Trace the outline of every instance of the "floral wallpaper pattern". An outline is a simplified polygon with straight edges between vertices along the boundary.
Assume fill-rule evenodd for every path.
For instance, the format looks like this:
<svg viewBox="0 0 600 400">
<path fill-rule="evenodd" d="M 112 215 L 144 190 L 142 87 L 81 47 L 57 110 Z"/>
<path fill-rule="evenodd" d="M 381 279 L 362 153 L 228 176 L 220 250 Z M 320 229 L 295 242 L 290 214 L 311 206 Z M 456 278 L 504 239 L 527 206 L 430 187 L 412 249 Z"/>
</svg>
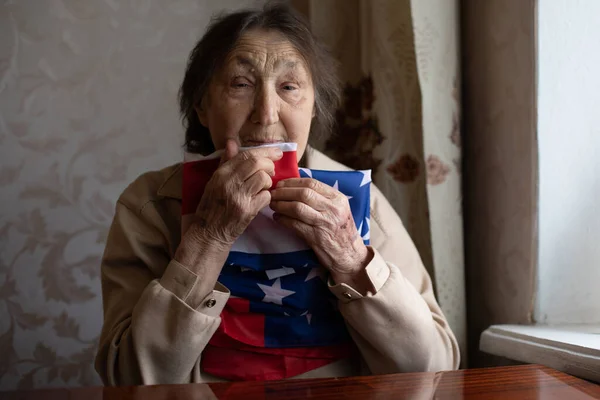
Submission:
<svg viewBox="0 0 600 400">
<path fill-rule="evenodd" d="M 38 1 L 4 1 L 0 6 L 0 187 L 2 212 L 0 218 L 0 389 L 90 385 L 101 383 L 92 367 L 95 349 L 102 322 L 102 313 L 99 278 L 100 259 L 117 197 L 127 184 L 144 171 L 163 167 L 180 159 L 183 134 L 176 107 L 176 95 L 188 54 L 214 12 L 259 3 L 251 0 L 175 0 L 167 2 L 156 0 L 92 1 L 66 0 Z"/>
</svg>

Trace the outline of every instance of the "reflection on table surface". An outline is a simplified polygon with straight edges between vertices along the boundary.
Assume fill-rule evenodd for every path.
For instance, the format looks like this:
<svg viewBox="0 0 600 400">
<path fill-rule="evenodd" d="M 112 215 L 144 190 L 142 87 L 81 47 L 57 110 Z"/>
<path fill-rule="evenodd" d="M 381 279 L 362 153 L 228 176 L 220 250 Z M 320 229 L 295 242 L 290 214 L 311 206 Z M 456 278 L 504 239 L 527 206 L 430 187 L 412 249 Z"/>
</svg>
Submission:
<svg viewBox="0 0 600 400">
<path fill-rule="evenodd" d="M 408 399 L 412 400 L 429 399 L 517 399 L 563 400 L 600 399 L 600 386 L 565 374 L 552 369 L 536 365 L 519 366 L 466 370 L 436 373 L 415 373 L 357 377 L 282 381 L 272 382 L 245 382 L 202 384 L 145 386 L 110 388 L 54 389 L 0 393 L 0 399 L 43 400 L 98 400 L 102 399 L 119 400 L 166 400 L 261 399 L 270 400 L 283 399 L 287 400 L 304 399 Z"/>
</svg>

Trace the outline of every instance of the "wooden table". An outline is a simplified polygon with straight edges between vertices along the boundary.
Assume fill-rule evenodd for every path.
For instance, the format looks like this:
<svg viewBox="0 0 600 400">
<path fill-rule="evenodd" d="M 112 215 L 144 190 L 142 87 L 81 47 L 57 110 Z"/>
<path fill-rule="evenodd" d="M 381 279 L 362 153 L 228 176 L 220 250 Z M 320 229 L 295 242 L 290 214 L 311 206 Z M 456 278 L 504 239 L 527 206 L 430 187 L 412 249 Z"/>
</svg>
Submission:
<svg viewBox="0 0 600 400">
<path fill-rule="evenodd" d="M 109 388 L 53 389 L 44 390 L 0 393 L 0 399 L 45 400 L 133 400 L 226 399 L 230 400 L 243 399 L 287 400 L 304 399 L 482 399 L 508 399 L 563 400 L 600 399 L 600 386 L 565 374 L 552 369 L 536 365 L 465 370 L 439 373 L 418 373 L 332 379 L 293 380 L 273 382 L 252 382 L 149 386 Z"/>
</svg>

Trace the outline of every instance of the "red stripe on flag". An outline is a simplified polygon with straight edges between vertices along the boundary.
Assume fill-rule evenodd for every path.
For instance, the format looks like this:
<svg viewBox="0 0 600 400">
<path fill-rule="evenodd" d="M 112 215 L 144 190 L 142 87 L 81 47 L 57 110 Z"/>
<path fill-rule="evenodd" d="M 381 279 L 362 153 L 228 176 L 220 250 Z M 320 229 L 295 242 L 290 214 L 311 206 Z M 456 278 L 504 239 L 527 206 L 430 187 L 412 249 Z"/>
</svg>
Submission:
<svg viewBox="0 0 600 400">
<path fill-rule="evenodd" d="M 236 308 L 240 310 L 249 310 L 249 300 L 239 298 L 235 298 L 232 307 L 229 306 L 229 300 L 221 315 L 221 323 L 218 329 L 225 335 L 238 341 L 245 344 L 258 347 L 265 347 L 265 331 L 264 333 L 265 323 L 265 314 L 250 313 L 247 311 L 236 312 Z M 244 301 L 248 305 L 243 305 Z"/>
<path fill-rule="evenodd" d="M 250 311 L 250 304 L 249 300 L 241 298 L 235 297 L 230 297 L 227 301 L 226 306 L 228 309 L 234 312 L 239 313 L 249 313 Z"/>
<path fill-rule="evenodd" d="M 182 215 L 195 213 L 200 200 L 203 194 L 206 185 L 218 167 L 221 159 L 212 159 L 210 160 L 206 160 L 191 162 L 187 162 L 183 164 L 182 202 Z"/>
<path fill-rule="evenodd" d="M 220 348 L 208 345 L 204 350 L 202 354 L 201 365 L 203 372 L 227 379 L 232 380 L 252 380 L 257 381 L 283 379 L 292 377 L 315 369 L 329 364 L 333 361 L 330 359 L 317 359 L 292 357 L 277 355 L 271 355 L 240 351 L 235 349 Z"/>
<path fill-rule="evenodd" d="M 276 186 L 278 182 L 285 179 L 294 178 L 298 178 L 300 177 L 298 168 L 297 155 L 296 151 L 291 151 L 287 152 L 284 152 L 282 158 L 274 163 L 275 165 L 275 175 L 272 179 L 273 183 L 272 188 Z"/>
<path fill-rule="evenodd" d="M 355 349 L 354 344 L 346 342 L 338 345 L 328 346 L 301 347 L 287 348 L 267 348 L 250 346 L 235 340 L 224 334 L 222 330 L 218 329 L 213 335 L 209 343 L 214 347 L 229 348 L 247 352 L 305 358 L 325 359 L 335 360 L 345 358 L 351 355 Z"/>
</svg>

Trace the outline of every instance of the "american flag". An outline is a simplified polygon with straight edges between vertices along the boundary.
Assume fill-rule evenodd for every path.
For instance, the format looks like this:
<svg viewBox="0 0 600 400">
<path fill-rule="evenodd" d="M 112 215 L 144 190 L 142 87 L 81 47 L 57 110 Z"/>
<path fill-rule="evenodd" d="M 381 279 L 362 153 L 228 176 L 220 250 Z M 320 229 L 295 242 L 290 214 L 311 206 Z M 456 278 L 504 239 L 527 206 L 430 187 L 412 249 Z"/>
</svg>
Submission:
<svg viewBox="0 0 600 400">
<path fill-rule="evenodd" d="M 221 315 L 222 322 L 202 354 L 202 368 L 205 372 L 230 380 L 258 380 L 281 379 L 297 375 L 349 356 L 354 349 L 342 317 L 337 309 L 337 300 L 328 289 L 326 271 L 307 244 L 292 232 L 278 224 L 272 218 L 273 211 L 266 206 L 234 244 L 218 280 L 231 291 L 231 296 Z M 355 224 L 366 245 L 370 241 L 370 171 L 327 171 L 297 168 L 296 144 L 281 144 L 285 156 L 275 163 L 274 186 L 279 180 L 295 177 L 313 178 L 336 188 L 348 198 Z M 207 157 L 186 153 L 183 172 L 182 231 L 187 229 L 207 182 L 218 167 L 221 153 L 217 152 Z"/>
</svg>

